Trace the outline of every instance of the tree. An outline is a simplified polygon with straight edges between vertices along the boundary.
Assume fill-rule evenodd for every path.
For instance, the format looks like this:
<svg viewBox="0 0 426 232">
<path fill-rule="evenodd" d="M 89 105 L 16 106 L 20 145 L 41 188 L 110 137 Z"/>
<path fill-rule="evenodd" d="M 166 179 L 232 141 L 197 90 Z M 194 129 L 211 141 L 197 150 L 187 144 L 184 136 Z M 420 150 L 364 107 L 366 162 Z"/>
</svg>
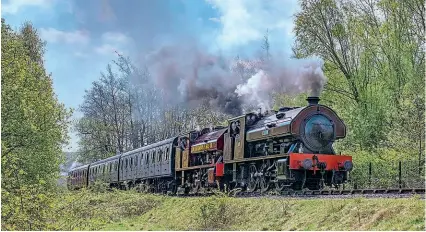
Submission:
<svg viewBox="0 0 426 232">
<path fill-rule="evenodd" d="M 343 0 L 300 0 L 302 10 L 296 15 L 295 34 L 296 32 L 295 56 L 300 57 L 315 55 L 319 56 L 325 60 L 325 72 L 329 79 L 322 97 L 325 101 L 330 103 L 344 118 L 348 126 L 349 138 L 345 147 L 358 147 L 365 149 L 391 148 L 408 153 L 414 152 L 411 144 L 421 144 L 424 140 L 424 136 L 416 136 L 416 140 L 410 134 L 424 134 L 424 126 L 411 120 L 418 121 L 419 117 L 413 118 L 408 112 L 418 115 L 424 114 L 418 106 L 424 104 L 424 95 L 419 93 L 424 93 L 424 10 L 422 1 L 416 0 L 407 1 L 385 0 L 364 0 L 355 2 Z M 413 103 L 416 98 L 418 102 L 417 106 Z M 407 132 L 407 128 L 412 128 L 411 132 Z M 413 138 L 408 141 L 404 138 Z"/>
<path fill-rule="evenodd" d="M 25 212 L 28 205 L 33 203 L 22 196 L 32 187 L 38 192 L 51 189 L 55 186 L 59 175 L 59 165 L 62 161 L 62 146 L 66 143 L 68 122 L 71 111 L 58 102 L 53 91 L 51 76 L 47 74 L 41 61 L 44 53 L 44 45 L 39 38 L 37 31 L 28 23 L 23 26 L 20 33 L 12 30 L 2 18 L 2 57 L 1 99 L 2 125 L 1 132 L 2 160 L 2 220 L 12 220 Z M 26 228 L 26 221 L 24 225 L 17 228 Z"/>
</svg>

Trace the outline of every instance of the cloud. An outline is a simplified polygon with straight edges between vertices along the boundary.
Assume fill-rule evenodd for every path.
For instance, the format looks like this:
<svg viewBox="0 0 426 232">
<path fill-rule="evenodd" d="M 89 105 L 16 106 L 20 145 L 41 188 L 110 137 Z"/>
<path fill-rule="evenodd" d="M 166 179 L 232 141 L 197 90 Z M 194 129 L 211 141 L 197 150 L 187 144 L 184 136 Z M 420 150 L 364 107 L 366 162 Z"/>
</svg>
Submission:
<svg viewBox="0 0 426 232">
<path fill-rule="evenodd" d="M 101 35 L 101 37 L 102 45 L 94 48 L 94 51 L 99 54 L 104 55 L 108 54 L 112 54 L 116 52 L 121 53 L 123 53 L 123 47 L 129 46 L 130 42 L 131 42 L 131 38 L 124 34 L 119 32 L 106 32 Z"/>
<path fill-rule="evenodd" d="M 103 55 L 114 54 L 116 52 L 120 53 L 121 54 L 123 53 L 121 49 L 117 46 L 116 46 L 109 44 L 103 44 L 103 45 L 96 47 L 95 47 L 94 51 L 99 54 Z"/>
<path fill-rule="evenodd" d="M 104 40 L 106 42 L 116 43 L 120 43 L 121 44 L 126 43 L 130 41 L 130 38 L 124 34 L 119 32 L 107 32 L 103 34 L 102 35 L 102 40 Z"/>
<path fill-rule="evenodd" d="M 36 7 L 49 7 L 53 1 L 51 0 L 10 0 L 7 2 L 5 4 L 3 0 L 2 5 L 2 13 L 11 14 L 17 14 L 20 9 L 31 6 Z"/>
<path fill-rule="evenodd" d="M 217 37 L 218 44 L 224 49 L 236 46 L 243 46 L 253 41 L 261 40 L 267 29 L 269 29 L 270 34 L 275 34 L 284 37 L 289 37 L 293 36 L 292 30 L 293 28 L 293 20 L 292 15 L 296 12 L 298 5 L 296 0 L 290 0 L 286 1 L 278 0 L 220 0 L 206 0 L 212 7 L 218 11 L 220 17 L 216 18 L 212 18 L 209 20 L 221 23 L 221 30 Z"/>
<path fill-rule="evenodd" d="M 71 44 L 86 44 L 90 41 L 90 37 L 88 33 L 84 31 L 77 30 L 75 31 L 69 32 L 58 30 L 54 28 L 41 28 L 40 31 L 40 37 L 44 40 L 48 42 L 55 43 L 62 43 L 60 42 Z"/>
</svg>

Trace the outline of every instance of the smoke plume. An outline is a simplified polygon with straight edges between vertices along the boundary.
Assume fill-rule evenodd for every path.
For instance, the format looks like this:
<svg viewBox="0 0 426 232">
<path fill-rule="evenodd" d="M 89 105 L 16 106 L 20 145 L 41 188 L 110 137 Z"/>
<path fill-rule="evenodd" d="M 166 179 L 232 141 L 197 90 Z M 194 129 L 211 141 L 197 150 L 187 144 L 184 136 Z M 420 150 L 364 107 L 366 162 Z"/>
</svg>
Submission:
<svg viewBox="0 0 426 232">
<path fill-rule="evenodd" d="M 237 115 L 242 113 L 244 105 L 254 105 L 263 109 L 270 109 L 272 100 L 271 93 L 291 94 L 308 93 L 314 96 L 319 96 L 326 79 L 322 71 L 323 61 L 315 59 L 287 60 L 277 59 L 266 62 L 254 61 L 250 62 L 236 61 L 208 53 L 194 45 L 164 46 L 147 56 L 147 64 L 156 86 L 163 90 L 167 101 L 175 103 L 184 103 L 189 106 L 195 106 L 203 100 L 208 99 L 211 107 L 231 115 Z M 235 69 L 238 65 L 241 69 Z"/>
<path fill-rule="evenodd" d="M 152 73 L 154 84 L 162 89 L 165 94 L 166 99 L 175 103 L 185 103 L 191 106 L 195 105 L 205 99 L 208 99 L 211 107 L 214 107 L 223 112 L 228 114 L 235 115 L 241 114 L 241 110 L 242 103 L 237 93 L 235 93 L 235 88 L 240 82 L 235 78 L 230 70 L 229 63 L 221 57 L 209 54 L 203 52 L 195 46 L 181 46 L 170 46 L 164 47 L 150 54 L 147 58 L 147 63 Z"/>
<path fill-rule="evenodd" d="M 245 83 L 238 85 L 235 91 L 244 102 L 254 104 L 264 109 L 270 109 L 272 100 L 270 95 L 273 93 L 278 93 L 292 95 L 302 93 L 307 93 L 313 96 L 319 96 L 322 90 L 326 80 L 322 70 L 323 63 L 321 59 L 305 59 L 281 61 L 273 60 L 267 63 L 263 69 L 259 69 L 256 74 L 252 75 Z"/>
</svg>

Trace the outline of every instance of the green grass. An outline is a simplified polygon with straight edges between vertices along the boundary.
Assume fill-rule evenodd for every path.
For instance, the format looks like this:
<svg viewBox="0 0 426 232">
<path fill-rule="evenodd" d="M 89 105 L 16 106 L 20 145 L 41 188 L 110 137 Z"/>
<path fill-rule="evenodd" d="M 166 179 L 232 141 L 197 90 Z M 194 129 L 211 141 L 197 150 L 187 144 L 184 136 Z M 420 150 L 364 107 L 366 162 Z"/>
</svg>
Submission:
<svg viewBox="0 0 426 232">
<path fill-rule="evenodd" d="M 426 227 L 424 221 L 425 201 L 417 197 L 401 199 L 368 199 L 364 198 L 348 199 L 300 199 L 278 198 L 245 198 L 213 197 L 185 198 L 143 194 L 131 191 L 93 192 L 86 190 L 73 192 L 64 192 L 52 198 L 38 224 L 41 230 L 167 230 L 422 230 Z M 33 213 L 12 219 L 2 220 L 2 228 L 28 228 L 28 220 L 35 220 Z"/>
<path fill-rule="evenodd" d="M 101 229 L 106 230 L 421 230 L 425 229 L 424 216 L 424 200 L 415 197 L 407 199 L 313 199 L 302 200 L 298 199 L 272 199 L 268 198 L 258 199 L 224 198 L 213 197 L 199 198 L 187 198 L 161 197 L 161 204 L 140 215 L 124 218 L 117 222 L 107 224 Z"/>
</svg>

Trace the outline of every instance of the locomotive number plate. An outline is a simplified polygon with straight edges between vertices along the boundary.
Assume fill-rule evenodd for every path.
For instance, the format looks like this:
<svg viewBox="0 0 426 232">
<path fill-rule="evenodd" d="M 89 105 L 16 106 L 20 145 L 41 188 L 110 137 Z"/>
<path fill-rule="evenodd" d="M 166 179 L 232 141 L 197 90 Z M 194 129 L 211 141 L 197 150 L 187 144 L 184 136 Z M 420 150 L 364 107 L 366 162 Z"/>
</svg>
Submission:
<svg viewBox="0 0 426 232">
<path fill-rule="evenodd" d="M 263 132 L 262 130 L 262 135 L 268 135 L 269 134 L 269 130 L 264 130 Z"/>
</svg>

